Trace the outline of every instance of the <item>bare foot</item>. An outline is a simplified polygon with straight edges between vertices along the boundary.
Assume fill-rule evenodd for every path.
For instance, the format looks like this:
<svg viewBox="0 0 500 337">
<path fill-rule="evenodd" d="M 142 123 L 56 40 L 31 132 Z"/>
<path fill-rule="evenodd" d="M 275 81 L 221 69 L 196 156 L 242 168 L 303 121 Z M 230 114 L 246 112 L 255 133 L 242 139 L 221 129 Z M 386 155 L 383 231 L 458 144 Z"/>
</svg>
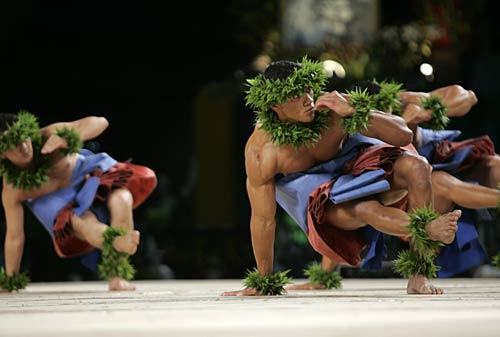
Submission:
<svg viewBox="0 0 500 337">
<path fill-rule="evenodd" d="M 123 279 L 118 277 L 115 277 L 109 280 L 109 290 L 112 291 L 132 291 L 136 289 L 136 287 L 127 281 Z"/>
<path fill-rule="evenodd" d="M 139 231 L 135 230 L 133 230 L 125 235 L 116 237 L 113 243 L 114 248 L 118 251 L 132 255 L 136 252 L 140 239 L 140 235 Z"/>
<path fill-rule="evenodd" d="M 253 288 L 245 288 L 245 289 L 234 291 L 224 292 L 219 295 L 221 296 L 260 296 L 261 294 L 257 289 Z"/>
<path fill-rule="evenodd" d="M 462 213 L 461 210 L 455 210 L 441 216 L 435 220 L 429 223 L 425 227 L 426 231 L 430 239 L 436 241 L 440 241 L 446 244 L 453 242 L 457 228 L 457 222 L 460 217 Z"/>
<path fill-rule="evenodd" d="M 420 275 L 415 275 L 408 280 L 407 291 L 408 294 L 443 294 L 444 292 L 442 288 L 438 288 L 429 283 L 429 281 L 424 276 Z"/>
<path fill-rule="evenodd" d="M 300 284 L 285 286 L 286 291 L 287 290 L 323 290 L 327 288 L 324 285 L 320 284 L 316 284 L 316 285 L 309 283 L 302 283 L 304 284 Z"/>
</svg>

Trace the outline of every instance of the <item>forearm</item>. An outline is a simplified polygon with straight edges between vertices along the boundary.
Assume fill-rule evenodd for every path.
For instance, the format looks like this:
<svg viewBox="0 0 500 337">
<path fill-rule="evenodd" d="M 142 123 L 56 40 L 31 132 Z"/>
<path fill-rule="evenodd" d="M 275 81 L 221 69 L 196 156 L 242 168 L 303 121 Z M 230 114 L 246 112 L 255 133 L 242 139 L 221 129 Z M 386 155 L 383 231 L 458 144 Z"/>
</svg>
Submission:
<svg viewBox="0 0 500 337">
<path fill-rule="evenodd" d="M 329 272 L 333 271 L 333 270 L 335 267 L 335 263 L 327 257 L 325 256 L 323 256 L 322 259 L 321 268 Z"/>
<path fill-rule="evenodd" d="M 258 270 L 261 275 L 266 275 L 273 272 L 274 247 L 275 233 L 275 222 L 255 221 L 251 221 L 251 233 L 253 250 Z"/>
<path fill-rule="evenodd" d="M 89 116 L 78 120 L 73 122 L 67 122 L 55 123 L 48 126 L 44 129 L 46 133 L 47 137 L 53 134 L 56 130 L 64 128 L 69 128 L 74 130 L 78 133 L 81 140 L 85 141 L 93 139 L 97 137 L 104 132 L 109 125 L 109 123 L 105 117 Z"/>
<path fill-rule="evenodd" d="M 24 246 L 24 237 L 12 238 L 7 237 L 5 241 L 5 268 L 8 276 L 14 273 L 18 273 L 20 270 Z"/>
<path fill-rule="evenodd" d="M 459 117 L 463 116 L 469 112 L 472 107 L 478 102 L 477 98 L 474 92 L 470 90 L 465 89 L 459 85 L 451 85 L 445 87 L 434 90 L 429 94 L 439 96 L 443 104 L 445 104 L 448 108 L 447 115 L 450 117 Z"/>
<path fill-rule="evenodd" d="M 377 112 L 372 112 L 370 116 L 370 124 L 367 131 L 361 133 L 370 137 L 377 138 L 389 144 L 396 146 L 405 146 L 413 142 L 413 132 L 407 125 L 404 119 L 398 116 Z"/>
<path fill-rule="evenodd" d="M 97 137 L 107 128 L 109 124 L 106 118 L 102 117 L 91 116 L 82 119 L 76 124 L 75 129 L 79 134 L 82 141 L 86 141 Z"/>
</svg>

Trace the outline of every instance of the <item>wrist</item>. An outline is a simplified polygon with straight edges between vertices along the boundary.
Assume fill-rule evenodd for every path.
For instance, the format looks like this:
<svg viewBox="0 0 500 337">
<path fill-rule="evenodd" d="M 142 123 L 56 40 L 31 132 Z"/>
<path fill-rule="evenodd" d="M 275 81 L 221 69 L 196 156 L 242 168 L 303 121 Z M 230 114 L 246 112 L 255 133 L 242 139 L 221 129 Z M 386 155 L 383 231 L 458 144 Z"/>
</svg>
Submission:
<svg viewBox="0 0 500 337">
<path fill-rule="evenodd" d="M 247 288 L 253 288 L 259 291 L 263 295 L 281 295 L 286 293 L 284 286 L 291 281 L 291 277 L 286 275 L 290 270 L 262 275 L 259 272 L 256 268 L 252 271 L 248 270 L 243 281 L 244 286 Z"/>
<path fill-rule="evenodd" d="M 333 288 L 338 289 L 341 285 L 342 278 L 340 274 L 334 270 L 330 271 L 322 268 L 321 265 L 314 261 L 308 268 L 304 270 L 304 274 L 308 277 L 308 281 L 313 285 L 322 285 L 327 289 L 331 289 Z"/>
<path fill-rule="evenodd" d="M 80 138 L 79 132 L 74 129 L 64 127 L 55 130 L 54 134 L 64 139 L 67 144 L 66 148 L 60 150 L 64 153 L 63 154 L 65 155 L 79 152 L 83 145 L 83 141 Z"/>
<path fill-rule="evenodd" d="M 10 292 L 20 290 L 25 288 L 30 281 L 29 277 L 24 273 L 19 273 L 13 272 L 12 275 L 8 275 L 4 268 L 0 268 L 0 288 L 4 289 Z"/>
</svg>

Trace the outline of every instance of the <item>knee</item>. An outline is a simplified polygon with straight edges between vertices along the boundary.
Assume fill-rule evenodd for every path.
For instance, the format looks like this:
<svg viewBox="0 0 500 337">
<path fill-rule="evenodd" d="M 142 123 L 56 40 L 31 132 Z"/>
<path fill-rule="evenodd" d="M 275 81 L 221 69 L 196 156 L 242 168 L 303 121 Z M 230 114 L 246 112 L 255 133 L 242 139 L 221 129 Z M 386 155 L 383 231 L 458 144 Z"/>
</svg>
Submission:
<svg viewBox="0 0 500 337">
<path fill-rule="evenodd" d="M 422 180 L 427 178 L 430 182 L 432 170 L 432 167 L 424 157 L 418 156 L 409 155 L 401 158 L 399 168 L 399 173 L 406 177 L 411 182 L 421 182 Z"/>
<path fill-rule="evenodd" d="M 133 203 L 133 197 L 131 193 L 128 189 L 123 188 L 117 189 L 116 189 L 111 192 L 108 202 L 108 205 L 112 206 L 113 205 L 125 205 L 131 207 L 132 207 Z"/>
</svg>

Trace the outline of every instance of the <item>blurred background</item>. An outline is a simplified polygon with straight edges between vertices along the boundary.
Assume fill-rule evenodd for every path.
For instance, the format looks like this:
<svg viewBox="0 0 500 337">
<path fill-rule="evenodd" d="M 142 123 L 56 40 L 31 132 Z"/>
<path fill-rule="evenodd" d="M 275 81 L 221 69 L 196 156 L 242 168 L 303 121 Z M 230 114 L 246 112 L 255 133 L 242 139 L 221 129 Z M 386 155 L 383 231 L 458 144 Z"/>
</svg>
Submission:
<svg viewBox="0 0 500 337">
<path fill-rule="evenodd" d="M 427 91 L 450 84 L 459 84 L 476 92 L 479 102 L 467 116 L 452 121 L 449 128 L 462 129 L 464 138 L 488 134 L 500 149 L 500 115 L 497 111 L 500 86 L 499 22 L 493 1 L 414 0 L 400 1 L 376 0 L 219 0 L 199 2 L 18 0 L 0 3 L 0 112 L 15 112 L 24 109 L 37 115 L 41 125 L 93 115 L 105 116 L 110 122 L 109 129 L 86 147 L 107 152 L 120 161 L 129 160 L 152 168 L 158 173 L 159 185 L 155 192 L 136 212 L 136 225 L 141 231 L 141 246 L 132 260 L 138 270 L 137 279 L 194 278 L 242 278 L 246 270 L 255 266 L 249 232 L 249 203 L 246 195 L 243 150 L 246 140 L 253 128 L 254 115 L 244 104 L 245 79 L 257 75 L 273 60 L 283 59 L 300 60 L 303 55 L 323 61 L 330 74 L 329 88 L 342 91 L 358 80 L 377 78 L 401 81 L 407 90 Z M 26 244 L 23 266 L 33 281 L 58 281 L 96 279 L 96 273 L 82 266 L 79 259 L 61 259 L 56 256 L 50 238 L 43 228 L 28 214 L 26 221 Z M 287 215 L 279 209 L 275 269 L 291 269 L 293 276 L 302 276 L 302 268 L 319 257 L 309 246 L 304 235 Z M 478 225 L 485 248 L 491 256 L 499 250 L 500 231 L 496 220 Z M 3 215 L 0 221 L 2 257 L 5 222 Z M 381 276 L 359 271 L 350 271 L 352 276 Z"/>
</svg>

